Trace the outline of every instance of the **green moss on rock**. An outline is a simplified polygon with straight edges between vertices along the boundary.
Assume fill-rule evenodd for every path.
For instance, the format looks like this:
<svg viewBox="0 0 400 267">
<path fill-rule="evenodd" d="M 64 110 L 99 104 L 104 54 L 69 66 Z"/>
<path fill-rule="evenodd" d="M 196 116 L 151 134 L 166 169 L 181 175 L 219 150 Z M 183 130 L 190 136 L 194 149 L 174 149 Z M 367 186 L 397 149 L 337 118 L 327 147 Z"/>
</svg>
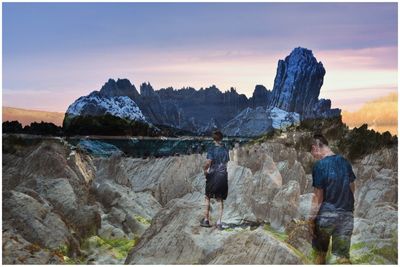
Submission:
<svg viewBox="0 0 400 267">
<path fill-rule="evenodd" d="M 147 219 L 139 215 L 135 215 L 134 218 L 139 222 L 145 225 L 149 225 L 151 224 L 151 220 L 149 219 Z"/>
<path fill-rule="evenodd" d="M 102 238 L 98 236 L 93 236 L 85 240 L 82 246 L 83 249 L 87 249 L 91 247 L 95 247 L 101 249 L 108 250 L 112 256 L 116 258 L 117 259 L 122 259 L 126 258 L 130 250 L 137 244 L 138 238 L 136 238 L 132 239 L 134 240 L 121 238 L 117 239 L 108 239 Z"/>
<path fill-rule="evenodd" d="M 271 234 L 276 238 L 281 241 L 286 242 L 288 238 L 288 235 L 285 233 L 279 232 L 272 228 L 269 224 L 265 224 L 264 226 L 264 230 Z"/>
</svg>

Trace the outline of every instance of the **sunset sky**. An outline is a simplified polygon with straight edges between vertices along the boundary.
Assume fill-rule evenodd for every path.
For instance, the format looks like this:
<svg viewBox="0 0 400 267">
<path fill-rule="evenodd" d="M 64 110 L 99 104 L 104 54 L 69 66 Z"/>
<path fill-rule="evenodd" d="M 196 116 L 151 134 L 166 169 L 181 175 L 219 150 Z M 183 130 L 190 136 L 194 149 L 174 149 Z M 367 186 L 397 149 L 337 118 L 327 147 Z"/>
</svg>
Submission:
<svg viewBox="0 0 400 267">
<path fill-rule="evenodd" d="M 3 3 L 3 106 L 63 112 L 77 98 L 99 89 L 110 78 L 127 78 L 139 89 L 140 83 L 149 81 L 155 89 L 171 86 L 175 88 L 191 86 L 197 89 L 215 84 L 222 92 L 234 86 L 238 92 L 251 96 L 256 84 L 261 84 L 272 90 L 278 60 L 283 59 L 296 47 L 301 46 L 312 50 L 317 60 L 322 62 L 326 70 L 325 80 L 319 97 L 331 99 L 334 107 L 352 111 L 358 109 L 365 102 L 397 91 L 398 38 L 397 33 L 397 3 L 118 3 Z"/>
</svg>

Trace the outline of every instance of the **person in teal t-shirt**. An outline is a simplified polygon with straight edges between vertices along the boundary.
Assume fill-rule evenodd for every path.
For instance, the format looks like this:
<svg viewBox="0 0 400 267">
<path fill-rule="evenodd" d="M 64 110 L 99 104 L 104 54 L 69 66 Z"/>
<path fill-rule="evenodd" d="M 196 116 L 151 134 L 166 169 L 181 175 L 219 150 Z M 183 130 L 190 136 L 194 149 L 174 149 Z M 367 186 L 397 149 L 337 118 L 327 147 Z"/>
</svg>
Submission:
<svg viewBox="0 0 400 267">
<path fill-rule="evenodd" d="M 311 148 L 311 153 L 314 158 L 318 160 L 313 167 L 312 173 L 314 192 L 310 219 L 314 227 L 313 247 L 316 252 L 315 264 L 324 264 L 326 260 L 326 256 L 331 236 L 332 238 L 332 253 L 337 259 L 337 263 L 350 263 L 350 257 L 349 253 L 354 221 L 353 215 L 354 205 L 354 195 L 355 187 L 354 182 L 356 178 L 354 174 L 350 163 L 341 155 L 334 154 L 328 145 L 328 142 L 324 136 L 318 134 L 314 136 Z"/>
<path fill-rule="evenodd" d="M 213 134 L 214 144 L 208 150 L 207 155 L 207 159 L 206 163 L 204 167 L 204 172 L 206 179 L 206 189 L 205 187 L 206 205 L 205 215 L 199 225 L 206 227 L 210 227 L 209 211 L 210 207 L 210 199 L 215 197 L 220 204 L 220 213 L 216 225 L 218 229 L 222 229 L 222 217 L 224 204 L 223 201 L 227 198 L 228 190 L 228 182 L 227 163 L 230 159 L 229 158 L 229 152 L 227 148 L 222 144 L 223 134 L 219 131 L 215 131 Z"/>
</svg>

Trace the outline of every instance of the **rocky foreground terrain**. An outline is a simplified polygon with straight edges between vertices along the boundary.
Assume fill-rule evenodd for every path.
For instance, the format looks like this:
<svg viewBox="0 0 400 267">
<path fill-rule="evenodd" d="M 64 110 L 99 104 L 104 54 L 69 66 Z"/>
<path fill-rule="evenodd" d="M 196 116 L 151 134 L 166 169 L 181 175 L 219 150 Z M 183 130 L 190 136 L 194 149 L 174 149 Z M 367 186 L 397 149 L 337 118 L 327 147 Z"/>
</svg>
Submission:
<svg viewBox="0 0 400 267">
<path fill-rule="evenodd" d="M 115 154 L 110 157 L 96 157 L 73 147 L 62 139 L 40 140 L 28 143 L 21 139 L 11 136 L 3 136 L 3 225 L 2 240 L 3 264 L 124 264 L 308 264 L 312 258 L 310 240 L 304 218 L 308 212 L 312 195 L 311 174 L 313 159 L 305 141 L 310 134 L 306 132 L 288 132 L 272 138 L 262 139 L 230 150 L 231 160 L 228 165 L 229 181 L 229 194 L 226 202 L 223 222 L 230 227 L 221 231 L 214 228 L 200 228 L 199 222 L 203 214 L 205 180 L 201 170 L 206 154 L 197 154 L 159 158 L 130 158 Z M 397 196 L 398 190 L 397 146 L 378 150 L 353 161 L 353 168 L 356 175 L 356 194 L 355 227 L 352 239 L 351 258 L 354 263 L 375 264 L 397 264 L 397 232 L 398 210 Z M 213 202 L 212 223 L 216 221 L 217 207 Z"/>
</svg>

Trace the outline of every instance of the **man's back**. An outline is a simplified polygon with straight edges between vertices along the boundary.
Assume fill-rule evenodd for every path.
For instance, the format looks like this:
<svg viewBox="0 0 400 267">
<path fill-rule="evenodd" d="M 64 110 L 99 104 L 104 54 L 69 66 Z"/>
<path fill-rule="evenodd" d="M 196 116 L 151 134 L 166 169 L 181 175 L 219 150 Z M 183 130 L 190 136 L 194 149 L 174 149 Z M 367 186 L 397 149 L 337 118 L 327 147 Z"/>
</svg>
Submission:
<svg viewBox="0 0 400 267">
<path fill-rule="evenodd" d="M 212 161 L 212 165 L 226 164 L 230 159 L 229 158 L 229 152 L 227 148 L 223 145 L 217 146 L 219 145 L 213 145 L 213 146 L 209 148 L 207 155 L 207 159 L 211 159 Z"/>
<path fill-rule="evenodd" d="M 354 197 L 350 185 L 356 178 L 348 161 L 340 155 L 331 155 L 323 158 L 316 163 L 313 168 L 313 187 L 324 189 L 324 194 L 323 201 L 320 208 L 320 213 L 326 211 L 354 211 Z"/>
</svg>

